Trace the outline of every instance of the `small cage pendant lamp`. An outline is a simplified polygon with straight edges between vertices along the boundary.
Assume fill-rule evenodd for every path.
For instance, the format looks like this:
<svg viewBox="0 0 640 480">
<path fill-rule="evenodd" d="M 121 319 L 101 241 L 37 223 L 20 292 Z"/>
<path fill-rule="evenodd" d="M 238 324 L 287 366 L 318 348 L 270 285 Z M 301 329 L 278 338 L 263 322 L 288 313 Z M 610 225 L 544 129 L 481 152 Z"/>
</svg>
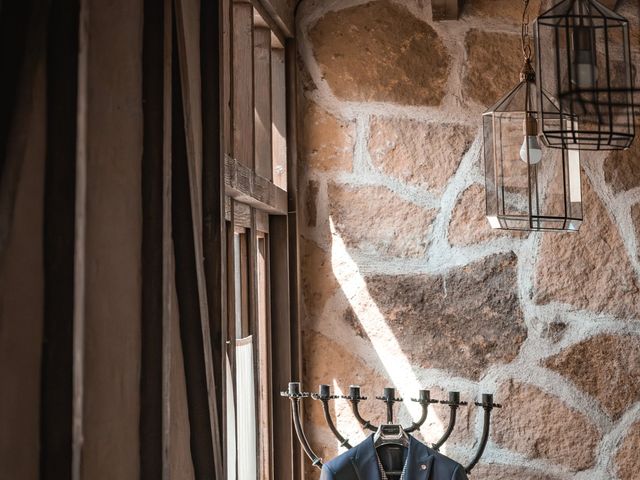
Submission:
<svg viewBox="0 0 640 480">
<path fill-rule="evenodd" d="M 633 84 L 629 32 L 629 21 L 595 0 L 563 0 L 537 18 L 535 24 L 538 84 L 541 91 L 548 92 L 557 104 L 562 117 L 559 122 L 554 118 L 548 118 L 541 111 L 540 128 L 545 144 L 551 147 L 587 150 L 618 150 L 628 148 L 635 138 Z"/>
<path fill-rule="evenodd" d="M 524 0 L 523 35 L 524 66 L 520 76 L 521 82 L 483 115 L 486 209 L 487 218 L 491 227 L 497 229 L 536 231 L 578 231 L 582 222 L 580 154 L 578 150 L 550 149 L 539 140 L 540 109 L 545 109 L 545 116 L 558 122 L 564 120 L 549 97 L 543 91 L 539 96 L 535 72 L 532 66 L 527 14 L 528 0 Z M 543 99 L 542 108 L 538 108 L 539 97 Z"/>
</svg>

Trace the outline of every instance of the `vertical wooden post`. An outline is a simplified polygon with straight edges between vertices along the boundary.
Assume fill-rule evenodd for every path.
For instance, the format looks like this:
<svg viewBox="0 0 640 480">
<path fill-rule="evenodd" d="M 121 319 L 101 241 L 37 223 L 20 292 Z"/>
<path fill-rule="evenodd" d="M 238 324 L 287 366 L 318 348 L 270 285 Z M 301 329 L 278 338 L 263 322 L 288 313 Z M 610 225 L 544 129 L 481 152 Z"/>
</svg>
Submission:
<svg viewBox="0 0 640 480">
<path fill-rule="evenodd" d="M 289 251 L 287 247 L 288 237 L 287 216 L 270 216 L 270 272 L 271 294 L 271 319 L 272 356 L 273 368 L 272 372 L 273 432 L 273 459 L 274 471 L 278 472 L 278 480 L 293 480 L 293 451 L 291 418 L 288 401 L 280 396 L 280 390 L 284 388 L 292 378 L 291 367 L 291 328 L 289 304 L 290 300 L 289 281 Z"/>
<path fill-rule="evenodd" d="M 288 39 L 285 46 L 287 102 L 286 106 L 287 120 L 287 132 L 288 212 L 289 277 L 290 293 L 290 320 L 291 356 L 292 360 L 291 375 L 292 379 L 302 379 L 302 355 L 299 274 L 300 270 L 300 265 L 298 239 L 298 210 L 297 143 L 297 76 L 296 57 L 297 47 L 294 39 Z M 304 467 L 304 458 L 300 447 L 293 449 L 294 457 L 294 479 L 298 480 L 302 478 Z"/>
<path fill-rule="evenodd" d="M 216 398 L 219 426 L 224 424 L 223 394 L 225 381 L 224 342 L 226 331 L 223 327 L 226 323 L 226 240 L 224 202 L 224 158 L 221 145 L 221 83 L 220 66 L 221 58 L 220 3 L 208 0 L 201 0 L 201 32 L 200 53 L 202 78 L 203 142 L 203 234 L 204 264 L 207 292 L 214 378 L 218 380 Z M 218 441 L 223 442 L 222 432 L 218 431 Z"/>
<path fill-rule="evenodd" d="M 166 48 L 171 48 L 171 44 L 166 45 L 166 35 L 171 36 L 171 9 L 158 8 L 158 1 L 144 0 L 143 52 L 143 104 L 144 126 L 142 170 L 143 224 L 142 259 L 142 324 L 140 396 L 143 407 L 140 412 L 140 476 L 142 480 L 168 479 L 169 471 L 168 447 L 169 363 L 171 351 L 169 345 L 171 325 L 170 321 L 172 271 L 171 267 L 172 257 L 170 231 L 170 152 L 166 151 L 171 138 L 170 130 L 166 136 L 166 122 L 171 120 L 171 101 L 170 78 L 165 73 L 172 65 L 166 65 Z"/>
<path fill-rule="evenodd" d="M 74 273 L 76 186 L 76 144 L 78 68 L 78 31 L 79 5 L 77 0 L 54 0 L 52 5 L 49 23 L 47 65 L 47 129 L 44 234 L 45 308 L 41 385 L 40 478 L 46 480 L 73 479 L 72 468 L 77 438 L 74 433 L 81 424 L 75 421 L 74 394 L 78 384 L 74 384 L 74 334 Z"/>
<path fill-rule="evenodd" d="M 78 59 L 76 155 L 75 218 L 74 290 L 73 339 L 73 437 L 72 480 L 81 480 L 82 470 L 84 383 L 84 348 L 86 297 L 86 278 L 87 184 L 88 117 L 88 60 L 89 38 L 89 0 L 80 0 L 78 30 Z"/>
<path fill-rule="evenodd" d="M 233 156 L 239 163 L 253 169 L 254 165 L 254 126 L 253 55 L 247 53 L 253 51 L 253 6 L 249 3 L 233 3 L 232 31 L 233 39 Z"/>
</svg>

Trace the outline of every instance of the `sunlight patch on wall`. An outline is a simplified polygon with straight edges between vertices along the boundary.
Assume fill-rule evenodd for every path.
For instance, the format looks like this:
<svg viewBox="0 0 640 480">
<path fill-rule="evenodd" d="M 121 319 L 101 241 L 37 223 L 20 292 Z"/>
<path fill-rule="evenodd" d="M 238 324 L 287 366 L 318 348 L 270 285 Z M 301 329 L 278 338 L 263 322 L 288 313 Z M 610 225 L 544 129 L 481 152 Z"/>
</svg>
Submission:
<svg viewBox="0 0 640 480">
<path fill-rule="evenodd" d="M 329 220 L 332 237 L 331 258 L 333 273 L 340 286 L 342 291 L 371 342 L 373 348 L 387 374 L 398 394 L 404 399 L 403 405 L 414 421 L 419 420 L 421 413 L 421 406 L 410 399 L 417 397 L 419 389 L 425 388 L 418 379 L 408 359 L 382 313 L 368 291 L 366 281 L 348 252 L 343 240 L 336 230 L 333 220 L 330 216 Z M 443 433 L 444 429 L 442 423 L 435 413 L 433 408 L 430 408 L 428 421 L 421 430 L 424 437 L 430 439 Z M 348 408 L 346 404 L 335 407 L 339 417 L 340 427 L 345 433 L 359 430 L 357 422 L 351 413 L 344 415 L 343 408 Z M 371 392 L 371 386 L 363 385 L 363 391 L 372 396 L 381 395 L 383 392 Z M 334 381 L 334 390 L 338 391 Z M 381 411 L 385 407 L 380 403 Z"/>
</svg>

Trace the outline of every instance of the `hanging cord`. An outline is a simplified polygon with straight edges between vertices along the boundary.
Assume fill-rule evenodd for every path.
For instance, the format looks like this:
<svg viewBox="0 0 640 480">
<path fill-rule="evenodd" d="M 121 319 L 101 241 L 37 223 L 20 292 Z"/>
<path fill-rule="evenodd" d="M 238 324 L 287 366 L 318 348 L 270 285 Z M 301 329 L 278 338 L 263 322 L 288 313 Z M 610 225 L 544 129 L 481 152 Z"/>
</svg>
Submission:
<svg viewBox="0 0 640 480">
<path fill-rule="evenodd" d="M 530 21 L 528 11 L 530 0 L 523 0 L 522 32 L 521 36 L 522 40 L 522 50 L 525 61 L 526 62 L 531 60 L 532 49 L 531 46 L 531 39 L 529 29 L 529 25 Z"/>
<path fill-rule="evenodd" d="M 530 0 L 523 0 L 523 10 L 521 30 L 522 51 L 524 60 L 524 65 L 521 74 L 521 81 L 527 80 L 531 81 L 535 80 L 535 72 L 533 68 L 531 59 L 532 53 L 531 38 L 529 26 L 530 20 L 528 10 Z"/>
</svg>

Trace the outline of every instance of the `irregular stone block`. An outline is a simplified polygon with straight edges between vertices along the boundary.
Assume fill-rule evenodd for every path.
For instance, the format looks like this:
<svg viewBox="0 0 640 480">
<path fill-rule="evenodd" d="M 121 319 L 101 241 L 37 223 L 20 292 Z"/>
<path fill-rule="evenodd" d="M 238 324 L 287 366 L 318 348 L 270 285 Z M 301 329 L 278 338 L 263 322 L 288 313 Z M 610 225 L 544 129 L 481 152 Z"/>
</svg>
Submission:
<svg viewBox="0 0 640 480">
<path fill-rule="evenodd" d="M 473 476 L 479 479 L 502 480 L 511 480 L 515 479 L 520 480 L 560 480 L 559 478 L 548 474 L 522 468 L 494 464 L 484 465 L 486 464 L 481 464 L 472 471 Z M 500 415 L 500 411 L 496 411 L 496 415 Z"/>
<path fill-rule="evenodd" d="M 304 114 L 302 150 L 303 156 L 302 160 L 310 169 L 320 171 L 348 171 L 352 170 L 354 143 L 355 139 L 355 124 L 351 122 L 346 122 L 338 119 L 312 101 L 307 101 Z"/>
<path fill-rule="evenodd" d="M 477 184 L 473 184 L 466 190 L 462 194 L 452 214 L 451 221 L 449 225 L 448 236 L 449 241 L 452 246 L 467 246 L 476 244 L 499 238 L 503 236 L 511 236 L 517 238 L 525 238 L 529 235 L 525 232 L 521 232 L 492 229 L 486 219 L 485 194 L 484 186 Z"/>
<path fill-rule="evenodd" d="M 415 17 L 404 7 L 385 0 L 380 0 L 328 13 L 313 26 L 309 33 L 315 55 L 324 77 L 336 96 L 342 100 L 368 102 L 389 102 L 408 105 L 439 105 L 444 97 L 450 69 L 450 58 L 440 38 L 431 26 Z"/>
<path fill-rule="evenodd" d="M 636 140 L 628 150 L 618 151 L 612 152 L 605 161 L 603 166 L 606 181 L 615 193 L 626 191 L 640 186 L 640 141 Z"/>
<path fill-rule="evenodd" d="M 522 24 L 523 6 L 522 2 L 515 2 L 512 0 L 467 0 L 463 12 L 463 19 L 477 17 L 485 19 L 497 20 L 514 24 Z M 540 13 L 540 0 L 534 0 L 530 2 L 528 13 L 531 21 Z"/>
<path fill-rule="evenodd" d="M 640 289 L 637 277 L 630 263 L 627 252 L 617 228 L 613 223 L 607 211 L 589 183 L 586 180 L 583 184 L 583 203 L 588 209 L 585 216 L 586 220 L 579 233 L 556 233 L 544 235 L 537 260 L 534 299 L 537 304 L 547 304 L 554 301 L 569 304 L 579 309 L 583 309 L 598 313 L 608 313 L 623 319 L 636 320 L 640 319 Z"/>
<path fill-rule="evenodd" d="M 326 303 L 334 294 L 339 289 L 339 285 L 334 275 L 331 262 L 331 254 L 326 252 L 311 240 L 300 237 L 301 276 L 302 293 L 307 315 L 312 320 L 318 319 Z"/>
<path fill-rule="evenodd" d="M 422 368 L 439 368 L 454 374 L 477 380 L 493 365 L 507 363 L 516 357 L 527 335 L 516 287 L 516 259 L 513 254 L 491 256 L 481 261 L 443 275 L 374 275 L 366 278 L 369 293 L 386 319 L 389 326 L 412 364 Z"/>
<path fill-rule="evenodd" d="M 519 83 L 519 73 L 522 68 L 521 40 L 520 36 L 511 34 L 481 31 L 473 28 L 467 34 L 465 42 L 467 53 L 467 72 L 463 81 L 464 95 L 469 98 L 487 107 L 496 103 L 514 87 Z"/>
<path fill-rule="evenodd" d="M 604 411 L 617 420 L 631 405 L 640 400 L 640 338 L 635 336 L 601 335 L 582 342 L 570 348 L 551 358 L 546 362 L 548 367 L 568 378 L 581 389 L 597 399 Z"/>
<path fill-rule="evenodd" d="M 331 217 L 346 246 L 367 253 L 395 257 L 420 257 L 425 255 L 428 247 L 428 235 L 437 211 L 423 208 L 400 198 L 392 191 L 384 187 L 357 187 L 330 183 L 328 187 Z"/>
<path fill-rule="evenodd" d="M 600 439 L 600 434 L 594 425 L 584 415 L 569 408 L 558 398 L 542 391 L 536 387 L 511 381 L 501 386 L 496 396 L 497 401 L 503 404 L 503 409 L 496 411 L 493 422 L 492 439 L 497 444 L 533 459 L 544 459 L 564 466 L 575 472 L 588 469 L 595 464 L 597 446 Z"/>
<path fill-rule="evenodd" d="M 636 480 L 640 471 L 640 422 L 636 422 L 630 429 L 628 435 L 623 442 L 621 447 L 618 452 L 615 459 L 616 470 L 620 480 Z"/>
<path fill-rule="evenodd" d="M 455 124 L 437 124 L 405 119 L 391 119 L 375 118 L 371 123 L 369 145 L 369 150 L 373 164 L 383 172 L 401 181 L 441 193 L 449 180 L 456 171 L 462 158 L 473 141 L 474 130 L 466 126 Z"/>
</svg>

